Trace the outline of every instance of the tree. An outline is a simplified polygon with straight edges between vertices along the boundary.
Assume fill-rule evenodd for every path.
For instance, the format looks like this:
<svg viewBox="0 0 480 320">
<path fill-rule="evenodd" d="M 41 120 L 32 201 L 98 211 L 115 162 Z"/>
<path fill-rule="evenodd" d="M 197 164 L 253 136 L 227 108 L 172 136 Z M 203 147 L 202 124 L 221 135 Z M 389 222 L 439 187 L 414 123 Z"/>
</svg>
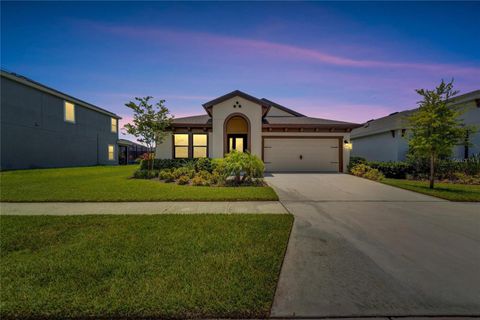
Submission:
<svg viewBox="0 0 480 320">
<path fill-rule="evenodd" d="M 420 89 L 416 89 L 417 93 L 422 96 L 422 100 L 418 102 L 419 106 L 418 110 L 408 117 L 408 121 L 411 127 L 411 133 L 408 138 L 410 153 L 417 158 L 429 159 L 430 170 L 429 179 L 430 181 L 429 188 L 434 189 L 435 166 L 438 158 L 451 156 L 452 148 L 456 145 L 462 143 L 469 129 L 465 127 L 459 117 L 464 111 L 457 107 L 448 103 L 451 98 L 455 96 L 458 92 L 453 89 L 453 80 L 447 84 L 442 80 L 440 84 L 434 90 Z"/>
<path fill-rule="evenodd" d="M 153 106 L 149 101 L 154 97 L 148 96 L 143 98 L 135 97 L 136 103 L 131 101 L 125 104 L 125 106 L 133 110 L 133 118 L 132 122 L 125 125 L 124 128 L 127 133 L 136 137 L 139 142 L 145 143 L 150 150 L 155 150 L 157 143 L 162 143 L 167 135 L 167 131 L 171 124 L 172 118 L 168 109 L 164 104 L 166 100 L 160 100 Z M 149 154 L 149 170 L 153 170 L 153 159 Z"/>
</svg>

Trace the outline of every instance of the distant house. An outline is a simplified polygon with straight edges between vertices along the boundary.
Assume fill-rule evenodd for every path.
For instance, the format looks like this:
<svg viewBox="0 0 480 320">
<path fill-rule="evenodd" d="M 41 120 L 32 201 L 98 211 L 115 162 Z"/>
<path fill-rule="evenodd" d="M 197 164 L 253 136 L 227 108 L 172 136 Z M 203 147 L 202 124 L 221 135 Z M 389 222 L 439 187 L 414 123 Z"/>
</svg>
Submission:
<svg viewBox="0 0 480 320">
<path fill-rule="evenodd" d="M 118 160 L 120 165 L 132 164 L 136 162 L 134 161 L 144 154 L 149 152 L 149 148 L 143 145 L 124 139 L 118 139 Z"/>
<path fill-rule="evenodd" d="M 416 109 L 394 113 L 382 118 L 368 121 L 362 126 L 353 130 L 351 134 L 351 138 L 353 146 L 352 152 L 352 156 L 361 156 L 368 160 L 383 161 L 400 161 L 405 160 L 408 150 L 408 143 L 406 139 L 409 130 L 406 117 L 414 112 Z M 480 130 L 480 90 L 476 90 L 456 97 L 451 100 L 451 104 L 465 109 L 466 111 L 461 117 L 465 124 L 476 126 Z M 468 139 L 473 146 L 463 145 L 459 145 L 454 148 L 453 153 L 453 157 L 457 159 L 464 159 L 480 152 L 480 132 L 478 132 L 469 135 Z"/>
<path fill-rule="evenodd" d="M 156 151 L 156 157 L 165 159 L 176 158 L 199 158 L 203 157 L 220 158 L 234 149 L 239 152 L 247 151 L 261 158 L 264 162 L 267 171 L 275 172 L 290 171 L 310 171 L 343 172 L 349 159 L 350 151 L 350 131 L 360 125 L 341 121 L 309 117 L 264 98 L 260 99 L 237 90 L 202 104 L 206 113 L 202 115 L 173 119 L 171 136 L 162 143 L 158 145 Z"/>
<path fill-rule="evenodd" d="M 1 106 L 0 110 L 1 122 L 1 153 L 0 166 L 2 170 L 11 169 L 42 168 L 99 165 L 113 165 L 118 164 L 117 148 L 118 132 L 118 121 L 120 117 L 113 113 L 24 77 L 16 74 L 1 70 Z"/>
</svg>

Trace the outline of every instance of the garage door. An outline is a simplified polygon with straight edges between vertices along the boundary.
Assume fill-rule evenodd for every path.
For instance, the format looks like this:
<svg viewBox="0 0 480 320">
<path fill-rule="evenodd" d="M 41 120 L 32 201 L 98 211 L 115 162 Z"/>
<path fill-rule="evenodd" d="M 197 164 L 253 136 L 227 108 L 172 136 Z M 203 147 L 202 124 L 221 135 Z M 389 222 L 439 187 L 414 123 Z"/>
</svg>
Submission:
<svg viewBox="0 0 480 320">
<path fill-rule="evenodd" d="M 281 138 L 264 138 L 264 159 L 266 170 L 271 172 L 302 171 L 339 172 L 339 139 L 313 138 Z"/>
</svg>

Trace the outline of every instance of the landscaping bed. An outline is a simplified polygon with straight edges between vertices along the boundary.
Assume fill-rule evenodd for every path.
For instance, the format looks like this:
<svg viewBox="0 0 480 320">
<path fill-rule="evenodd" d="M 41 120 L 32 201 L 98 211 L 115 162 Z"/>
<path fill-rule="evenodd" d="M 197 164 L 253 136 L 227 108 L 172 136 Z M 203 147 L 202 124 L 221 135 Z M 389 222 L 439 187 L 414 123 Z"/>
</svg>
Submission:
<svg viewBox="0 0 480 320">
<path fill-rule="evenodd" d="M 1 187 L 0 192 L 1 201 L 20 202 L 26 202 L 63 201 L 68 202 L 91 201 L 231 201 L 278 200 L 278 197 L 271 187 L 261 186 L 221 187 L 201 186 L 190 186 L 159 182 L 158 179 L 151 180 L 147 179 L 131 179 L 138 166 L 97 166 L 93 167 L 63 168 L 59 169 L 41 169 L 0 172 Z"/>
<path fill-rule="evenodd" d="M 292 215 L 155 215 L 151 216 L 1 216 L 1 301 L 0 316 L 5 317 L 28 318 L 50 317 L 63 318 L 122 318 L 126 317 L 159 318 L 267 318 L 271 306 L 293 219 Z"/>
</svg>

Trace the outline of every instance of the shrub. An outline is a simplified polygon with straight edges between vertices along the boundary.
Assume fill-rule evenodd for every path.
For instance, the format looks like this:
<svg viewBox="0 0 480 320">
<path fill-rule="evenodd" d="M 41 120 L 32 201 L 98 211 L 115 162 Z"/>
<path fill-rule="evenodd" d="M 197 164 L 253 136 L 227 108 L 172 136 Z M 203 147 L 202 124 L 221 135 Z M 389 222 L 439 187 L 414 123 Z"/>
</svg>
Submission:
<svg viewBox="0 0 480 320">
<path fill-rule="evenodd" d="M 452 180 L 457 183 L 471 185 L 480 185 L 480 176 L 476 175 L 468 175 L 464 173 L 458 172 L 456 173 L 455 173 Z"/>
<path fill-rule="evenodd" d="M 172 182 L 174 181 L 174 177 L 172 173 L 172 170 L 168 169 L 164 169 L 159 172 L 159 179 L 161 180 L 165 180 L 165 182 Z"/>
<path fill-rule="evenodd" d="M 348 172 L 351 172 L 351 170 L 355 165 L 360 164 L 366 164 L 367 160 L 365 158 L 356 156 L 351 156 L 353 157 L 350 157 L 349 163 L 347 167 Z"/>
<path fill-rule="evenodd" d="M 201 178 L 205 180 L 210 180 L 212 175 L 210 172 L 204 170 L 199 172 L 194 176 L 202 177 Z"/>
<path fill-rule="evenodd" d="M 184 185 L 188 184 L 190 180 L 189 176 L 185 175 L 183 175 L 179 177 L 176 181 L 177 184 L 180 185 Z"/>
<path fill-rule="evenodd" d="M 367 170 L 363 176 L 365 178 L 370 180 L 379 181 L 383 180 L 386 177 L 377 169 L 376 169 L 371 168 Z"/>
<path fill-rule="evenodd" d="M 263 177 L 264 165 L 262 161 L 257 157 L 247 152 L 239 152 L 234 150 L 225 156 L 223 162 L 218 163 L 216 170 L 220 173 L 227 177 L 233 176 L 235 184 L 238 184 L 246 182 L 251 182 L 253 178 L 259 178 Z"/>
<path fill-rule="evenodd" d="M 184 175 L 188 177 L 189 178 L 193 178 L 195 174 L 195 171 L 192 169 L 185 167 L 180 167 L 173 170 L 172 173 L 175 179 L 177 179 Z"/>
<path fill-rule="evenodd" d="M 197 186 L 206 186 L 210 185 L 210 181 L 201 176 L 197 175 L 192 180 L 192 185 Z"/>
<path fill-rule="evenodd" d="M 133 174 L 133 178 L 138 179 L 152 179 L 158 176 L 158 171 L 155 170 L 153 171 L 138 169 Z"/>
<path fill-rule="evenodd" d="M 405 162 L 387 162 L 371 161 L 366 163 L 370 168 L 378 169 L 385 177 L 390 178 L 401 179 L 405 179 L 407 175 L 413 172 L 413 167 L 409 164 Z"/>
<path fill-rule="evenodd" d="M 194 159 L 154 159 L 154 163 L 153 166 L 155 170 L 169 169 L 182 167 L 193 164 L 196 160 Z M 143 159 L 140 164 L 140 169 L 148 169 L 148 161 L 144 159 Z"/>
<path fill-rule="evenodd" d="M 377 169 L 372 168 L 362 163 L 360 163 L 351 168 L 351 173 L 356 176 L 366 178 L 372 180 L 379 181 L 383 179 L 384 179 L 384 175 Z"/>
<path fill-rule="evenodd" d="M 367 164 L 359 163 L 352 167 L 350 171 L 352 172 L 350 173 L 356 176 L 363 177 L 366 172 L 371 168 L 366 165 Z"/>
<path fill-rule="evenodd" d="M 195 171 L 199 172 L 204 171 L 211 173 L 213 169 L 212 166 L 212 160 L 209 158 L 200 158 L 194 163 Z"/>
</svg>

